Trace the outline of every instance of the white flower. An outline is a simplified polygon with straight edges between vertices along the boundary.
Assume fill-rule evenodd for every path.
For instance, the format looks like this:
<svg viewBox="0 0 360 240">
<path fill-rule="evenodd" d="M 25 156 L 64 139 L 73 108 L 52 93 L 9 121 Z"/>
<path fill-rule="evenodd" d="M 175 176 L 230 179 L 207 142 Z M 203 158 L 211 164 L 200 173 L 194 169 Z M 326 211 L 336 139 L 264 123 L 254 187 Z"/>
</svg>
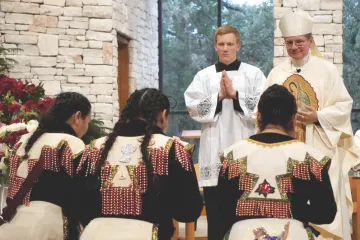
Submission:
<svg viewBox="0 0 360 240">
<path fill-rule="evenodd" d="M 26 124 L 24 123 L 15 123 L 17 124 L 12 124 L 7 126 L 7 131 L 10 132 L 16 132 L 22 130 L 26 128 Z"/>
<path fill-rule="evenodd" d="M 0 137 L 2 137 L 6 134 L 7 128 L 6 127 L 8 126 L 2 126 L 0 129 Z"/>
<path fill-rule="evenodd" d="M 38 121 L 35 120 L 31 120 L 27 123 L 26 128 L 29 133 L 30 133 L 34 132 L 37 128 L 39 124 Z"/>
<path fill-rule="evenodd" d="M 3 170 L 7 170 L 8 167 L 7 166 L 4 162 L 4 157 L 3 157 L 0 162 L 0 170 L 5 171 Z"/>
</svg>

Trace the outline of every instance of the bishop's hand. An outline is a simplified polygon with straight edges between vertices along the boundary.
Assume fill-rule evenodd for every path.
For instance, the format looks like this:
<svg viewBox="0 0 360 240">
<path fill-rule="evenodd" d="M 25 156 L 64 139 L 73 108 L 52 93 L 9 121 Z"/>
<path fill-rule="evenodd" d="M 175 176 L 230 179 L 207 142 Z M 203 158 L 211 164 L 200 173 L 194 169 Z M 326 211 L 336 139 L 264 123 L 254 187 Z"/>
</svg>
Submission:
<svg viewBox="0 0 360 240">
<path fill-rule="evenodd" d="M 318 121 L 318 117 L 317 112 L 315 108 L 311 106 L 305 106 L 308 111 L 307 112 L 299 111 L 298 111 L 296 116 L 297 120 L 298 120 L 306 124 L 309 124 L 314 123 Z"/>
</svg>

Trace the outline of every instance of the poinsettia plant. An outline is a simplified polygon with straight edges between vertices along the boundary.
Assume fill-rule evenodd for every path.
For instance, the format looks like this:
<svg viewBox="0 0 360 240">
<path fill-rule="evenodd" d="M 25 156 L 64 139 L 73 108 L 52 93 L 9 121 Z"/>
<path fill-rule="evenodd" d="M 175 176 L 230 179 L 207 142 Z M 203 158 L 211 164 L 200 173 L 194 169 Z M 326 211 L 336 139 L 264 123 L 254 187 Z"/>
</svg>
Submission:
<svg viewBox="0 0 360 240">
<path fill-rule="evenodd" d="M 0 160 L 0 185 L 7 185 L 8 175 L 7 169 L 8 163 L 8 158 L 11 154 L 12 149 L 15 144 L 20 138 L 24 134 L 35 131 L 38 125 L 38 122 L 41 116 L 48 111 L 55 99 L 45 96 L 45 91 L 42 84 L 35 85 L 31 83 L 22 81 L 8 77 L 4 75 L 0 75 Z M 83 140 L 87 145 L 92 140 L 104 136 L 110 129 L 105 127 L 102 121 L 93 119 L 89 125 L 88 131 L 83 138 Z"/>
<path fill-rule="evenodd" d="M 13 123 L 26 122 L 33 119 L 39 119 L 40 115 L 46 112 L 53 103 L 54 99 L 45 96 L 45 91 L 41 84 L 37 85 L 27 82 L 23 83 L 22 81 L 15 79 L 2 75 L 0 78 L 0 122 L 8 125 Z"/>
<path fill-rule="evenodd" d="M 37 85 L 8 77 L 4 75 L 0 75 L 0 160 L 1 158 L 0 167 L 0 184 L 5 184 L 7 180 L 7 168 L 6 161 L 9 156 L 14 145 L 20 138 L 24 134 L 35 130 L 41 115 L 47 111 L 53 103 L 54 99 L 45 96 L 45 91 L 41 84 Z"/>
</svg>

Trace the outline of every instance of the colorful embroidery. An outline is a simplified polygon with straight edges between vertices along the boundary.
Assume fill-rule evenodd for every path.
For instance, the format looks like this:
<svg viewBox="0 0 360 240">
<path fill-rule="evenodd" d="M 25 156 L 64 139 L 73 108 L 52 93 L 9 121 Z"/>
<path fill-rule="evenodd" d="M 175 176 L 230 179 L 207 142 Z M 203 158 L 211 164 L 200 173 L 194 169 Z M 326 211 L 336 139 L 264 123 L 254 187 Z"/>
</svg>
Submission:
<svg viewBox="0 0 360 240">
<path fill-rule="evenodd" d="M 177 140 L 174 141 L 175 153 L 175 159 L 181 164 L 182 168 L 186 170 L 187 171 L 192 171 L 193 169 L 192 160 L 191 162 L 191 157 L 190 153 L 186 150 L 182 143 L 181 143 Z"/>
<path fill-rule="evenodd" d="M 302 162 L 299 162 L 295 160 L 293 160 L 292 167 L 292 173 L 294 177 L 305 180 L 310 180 L 309 167 L 306 163 Z"/>
<path fill-rule="evenodd" d="M 64 240 L 68 240 L 68 218 L 65 216 L 63 216 L 63 238 Z"/>
<path fill-rule="evenodd" d="M 134 168 L 134 179 L 133 183 L 137 185 L 140 189 L 142 193 L 145 193 L 147 191 L 148 185 L 148 180 L 147 171 L 146 167 L 142 161 L 138 166 Z M 128 168 L 130 167 L 129 165 Z"/>
<path fill-rule="evenodd" d="M 310 228 L 306 228 L 306 231 L 308 236 L 308 240 L 315 240 L 314 235 Z"/>
<path fill-rule="evenodd" d="M 249 142 L 260 146 L 267 147 L 274 147 L 290 144 L 298 142 L 302 142 L 298 140 L 293 140 L 280 142 L 276 143 L 265 143 L 250 139 L 251 138 L 246 138 L 245 140 Z"/>
<path fill-rule="evenodd" d="M 301 162 L 293 159 L 289 159 L 288 164 L 288 173 L 292 173 L 293 176 L 300 179 L 305 180 L 310 180 L 310 172 L 320 181 L 322 181 L 321 176 L 321 172 L 325 165 L 330 161 L 330 157 L 325 157 L 320 161 L 318 161 L 308 153 L 306 153 L 305 160 L 306 161 Z"/>
<path fill-rule="evenodd" d="M 148 188 L 148 175 L 146 165 L 140 160 L 137 165 L 127 165 L 126 167 L 132 183 L 129 187 L 113 187 L 112 182 L 120 166 L 118 165 L 111 165 L 107 160 L 102 167 L 101 174 L 101 186 L 100 190 L 102 198 L 102 214 L 107 215 L 140 215 L 142 210 L 142 194 L 146 192 Z M 182 143 L 176 140 L 170 139 L 166 142 L 165 147 L 149 148 L 149 159 L 151 162 L 153 169 L 153 173 L 161 176 L 164 175 L 168 175 L 168 162 L 169 152 L 173 143 L 175 150 L 175 160 L 179 161 L 182 167 L 188 171 L 192 171 L 193 167 L 190 154 L 182 144 Z M 93 144 L 86 148 L 82 157 L 80 165 L 77 170 L 78 173 L 87 163 L 88 172 L 91 174 L 95 174 L 94 168 L 101 156 L 102 147 L 100 150 Z M 131 160 L 130 154 L 134 152 L 137 148 L 129 144 L 123 148 L 123 162 L 129 159 Z"/>
<path fill-rule="evenodd" d="M 260 195 L 262 195 L 266 198 L 269 194 L 271 194 L 275 192 L 275 188 L 270 185 L 267 181 L 268 180 L 264 179 L 263 183 L 259 184 L 259 185 L 255 192 L 256 192 Z"/>
<path fill-rule="evenodd" d="M 292 181 L 290 174 L 283 174 L 285 175 L 280 175 L 276 176 L 276 180 L 279 191 L 282 199 L 284 200 L 288 200 L 287 193 L 291 193 L 294 192 Z"/>
<path fill-rule="evenodd" d="M 229 161 L 228 160 L 224 158 L 222 162 L 222 168 L 221 166 L 220 176 L 224 177 L 223 176 L 225 175 L 226 169 L 227 169 L 229 165 L 228 166 Z"/>
<path fill-rule="evenodd" d="M 248 174 L 242 175 L 240 175 L 239 184 L 239 190 L 245 191 L 250 193 L 254 187 L 258 179 L 257 175 L 246 173 Z"/>
<path fill-rule="evenodd" d="M 247 161 L 247 157 L 241 158 L 237 160 L 232 160 L 233 158 L 233 151 L 229 152 L 226 159 L 230 162 L 228 162 L 229 173 L 228 175 L 229 179 L 231 179 L 238 176 L 243 175 L 246 173 Z"/>
<path fill-rule="evenodd" d="M 150 155 L 149 157 L 152 164 L 153 169 L 154 173 L 161 176 L 166 175 L 168 175 L 168 152 L 165 148 L 161 147 L 162 148 L 152 149 L 150 151 Z"/>
<path fill-rule="evenodd" d="M 236 216 L 258 216 L 272 218 L 292 218 L 291 207 L 289 202 L 287 201 L 271 199 L 248 199 L 246 200 L 238 200 L 236 212 Z"/>
<path fill-rule="evenodd" d="M 86 162 L 87 166 L 85 176 L 88 176 L 88 174 L 92 175 L 95 174 L 96 169 L 96 165 L 98 161 L 100 161 L 102 150 L 95 147 L 95 143 L 96 141 L 94 140 L 87 146 L 83 152 L 80 162 L 76 171 L 78 174 L 83 167 Z"/>
<path fill-rule="evenodd" d="M 322 181 L 321 172 L 324 167 L 331 159 L 330 158 L 326 156 L 320 161 L 318 161 L 313 157 L 308 154 L 306 155 L 306 159 L 310 159 L 308 160 L 310 163 L 310 170 L 319 181 Z"/>
<path fill-rule="evenodd" d="M 129 187 L 120 187 L 102 188 L 100 189 L 102 198 L 102 214 L 107 215 L 130 215 L 134 216 L 141 215 L 142 211 L 142 196 L 139 188 L 133 185 Z"/>
<path fill-rule="evenodd" d="M 132 184 L 128 187 L 113 187 L 112 182 L 116 174 L 120 167 L 120 165 L 110 165 L 107 161 L 102 169 L 101 182 L 102 184 L 100 189 L 102 198 L 102 213 L 105 215 L 140 215 L 142 210 L 142 193 L 145 193 L 148 187 L 147 177 L 147 173 L 145 165 L 141 161 L 138 166 L 132 165 L 127 165 L 126 167 L 130 177 Z"/>
<path fill-rule="evenodd" d="M 158 226 L 157 225 L 153 225 L 152 234 L 152 239 L 150 240 L 158 240 Z"/>
<path fill-rule="evenodd" d="M 73 176 L 73 160 L 79 153 L 74 155 L 72 152 L 68 142 L 63 140 L 64 141 L 60 141 L 57 147 L 51 147 L 46 145 L 42 147 L 40 155 L 38 159 L 30 159 L 26 160 L 28 165 L 27 173 L 30 173 L 32 169 L 39 160 L 43 161 L 42 166 L 42 170 L 49 170 L 55 172 L 59 172 L 61 165 L 70 176 Z M 15 147 L 13 154 L 10 157 L 10 169 L 9 190 L 8 194 L 9 198 L 13 198 L 20 188 L 25 179 L 21 177 L 17 176 L 17 171 L 22 161 L 25 161 L 20 156 L 16 155 L 16 151 L 21 144 L 22 143 L 18 143 Z M 28 205 L 30 199 L 31 189 L 30 189 L 23 201 L 24 205 Z"/>
</svg>

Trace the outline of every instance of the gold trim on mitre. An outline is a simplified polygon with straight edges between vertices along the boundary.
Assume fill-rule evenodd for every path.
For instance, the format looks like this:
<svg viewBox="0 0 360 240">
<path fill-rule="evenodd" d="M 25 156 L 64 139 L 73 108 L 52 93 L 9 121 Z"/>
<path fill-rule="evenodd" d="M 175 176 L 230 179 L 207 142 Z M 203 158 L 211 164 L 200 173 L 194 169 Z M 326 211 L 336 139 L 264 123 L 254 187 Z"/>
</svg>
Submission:
<svg viewBox="0 0 360 240">
<path fill-rule="evenodd" d="M 313 18 L 309 15 L 309 13 L 299 9 L 294 12 L 291 11 L 286 13 L 280 20 L 279 25 L 283 37 L 289 37 L 305 35 L 311 33 L 312 33 L 313 24 L 314 24 Z M 323 57 L 318 49 L 314 39 L 311 40 L 313 40 L 313 44 L 311 46 L 311 55 L 321 58 L 323 58 Z"/>
</svg>

